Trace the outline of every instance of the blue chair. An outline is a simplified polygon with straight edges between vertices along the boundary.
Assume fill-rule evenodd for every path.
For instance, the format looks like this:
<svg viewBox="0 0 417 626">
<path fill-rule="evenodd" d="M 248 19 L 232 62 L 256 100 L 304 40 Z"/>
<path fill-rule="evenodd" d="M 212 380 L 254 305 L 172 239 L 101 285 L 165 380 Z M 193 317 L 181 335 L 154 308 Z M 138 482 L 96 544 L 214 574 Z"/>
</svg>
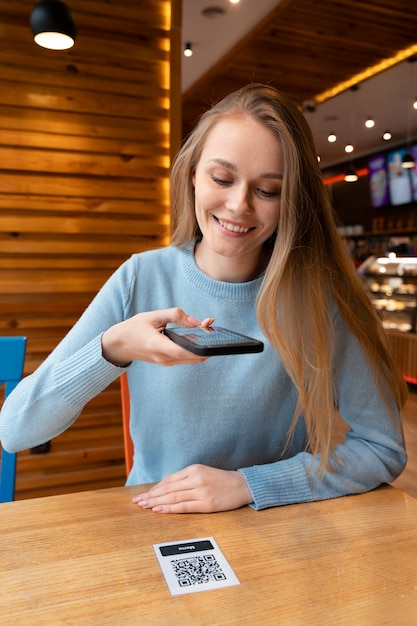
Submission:
<svg viewBox="0 0 417 626">
<path fill-rule="evenodd" d="M 5 396 L 6 398 L 22 378 L 26 347 L 26 337 L 0 337 L 0 386 L 5 384 Z M 1 450 L 0 483 L 0 503 L 9 502 L 14 500 L 16 475 L 16 454 Z"/>
</svg>

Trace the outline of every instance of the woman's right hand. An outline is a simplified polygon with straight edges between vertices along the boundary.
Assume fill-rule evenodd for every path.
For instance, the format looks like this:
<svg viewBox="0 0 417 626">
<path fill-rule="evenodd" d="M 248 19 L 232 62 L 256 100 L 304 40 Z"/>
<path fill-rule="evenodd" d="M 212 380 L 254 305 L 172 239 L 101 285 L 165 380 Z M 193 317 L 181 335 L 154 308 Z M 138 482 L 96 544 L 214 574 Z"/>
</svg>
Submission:
<svg viewBox="0 0 417 626">
<path fill-rule="evenodd" d="M 125 366 L 134 360 L 139 360 L 166 366 L 182 364 L 190 364 L 202 362 L 208 358 L 198 356 L 176 344 L 162 333 L 168 323 L 173 323 L 184 327 L 209 326 L 214 322 L 213 318 L 206 318 L 202 323 L 189 316 L 180 308 L 171 308 L 173 309 L 160 310 L 138 314 L 129 319 L 110 327 L 102 336 L 102 352 L 105 359 L 117 366 Z"/>
</svg>

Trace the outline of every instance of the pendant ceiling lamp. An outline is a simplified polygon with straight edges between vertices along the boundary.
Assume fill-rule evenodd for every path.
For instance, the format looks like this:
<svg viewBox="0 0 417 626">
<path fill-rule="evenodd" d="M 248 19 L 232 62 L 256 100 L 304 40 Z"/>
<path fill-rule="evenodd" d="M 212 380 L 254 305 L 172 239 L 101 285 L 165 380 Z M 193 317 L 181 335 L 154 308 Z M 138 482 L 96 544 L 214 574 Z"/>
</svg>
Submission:
<svg viewBox="0 0 417 626">
<path fill-rule="evenodd" d="M 191 42 L 186 42 L 184 49 L 184 56 L 189 57 L 190 57 L 193 55 L 193 51 Z"/>
<path fill-rule="evenodd" d="M 354 166 L 352 165 L 351 164 L 344 176 L 344 181 L 347 182 L 356 182 L 358 179 L 358 175 L 356 170 Z"/>
<path fill-rule="evenodd" d="M 49 49 L 58 50 L 65 50 L 71 48 L 74 44 L 76 36 L 76 26 L 70 11 L 66 5 L 59 0 L 42 0 L 33 9 L 30 18 L 30 24 L 34 39 L 38 45 Z"/>
<path fill-rule="evenodd" d="M 409 169 L 414 168 L 415 164 L 416 164 L 413 155 L 408 152 L 402 156 L 402 167 L 406 169 Z"/>
</svg>

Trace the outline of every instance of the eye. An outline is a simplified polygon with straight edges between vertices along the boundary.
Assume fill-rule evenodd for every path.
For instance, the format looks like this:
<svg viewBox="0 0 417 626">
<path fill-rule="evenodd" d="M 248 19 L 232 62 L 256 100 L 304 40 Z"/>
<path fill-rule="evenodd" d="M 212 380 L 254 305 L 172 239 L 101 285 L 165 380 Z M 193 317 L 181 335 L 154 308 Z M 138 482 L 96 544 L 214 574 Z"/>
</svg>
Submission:
<svg viewBox="0 0 417 626">
<path fill-rule="evenodd" d="M 260 188 L 257 188 L 256 190 L 258 194 L 262 197 L 267 198 L 276 198 L 280 197 L 281 193 L 281 189 L 268 190 Z"/>
<path fill-rule="evenodd" d="M 212 176 L 211 179 L 212 177 L 213 182 L 220 186 L 225 186 L 230 185 L 234 182 L 229 179 L 224 179 L 220 177 L 216 176 Z"/>
</svg>

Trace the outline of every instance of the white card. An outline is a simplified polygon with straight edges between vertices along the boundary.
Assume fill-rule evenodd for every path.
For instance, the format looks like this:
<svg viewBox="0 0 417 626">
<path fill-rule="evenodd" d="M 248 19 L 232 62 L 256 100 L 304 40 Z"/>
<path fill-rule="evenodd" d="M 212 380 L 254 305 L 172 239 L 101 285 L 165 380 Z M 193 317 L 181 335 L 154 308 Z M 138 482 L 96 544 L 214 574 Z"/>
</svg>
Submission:
<svg viewBox="0 0 417 626">
<path fill-rule="evenodd" d="M 207 538 L 190 539 L 181 541 L 156 544 L 153 547 L 167 584 L 172 595 L 178 595 L 226 587 L 241 584 L 212 536 Z"/>
</svg>

